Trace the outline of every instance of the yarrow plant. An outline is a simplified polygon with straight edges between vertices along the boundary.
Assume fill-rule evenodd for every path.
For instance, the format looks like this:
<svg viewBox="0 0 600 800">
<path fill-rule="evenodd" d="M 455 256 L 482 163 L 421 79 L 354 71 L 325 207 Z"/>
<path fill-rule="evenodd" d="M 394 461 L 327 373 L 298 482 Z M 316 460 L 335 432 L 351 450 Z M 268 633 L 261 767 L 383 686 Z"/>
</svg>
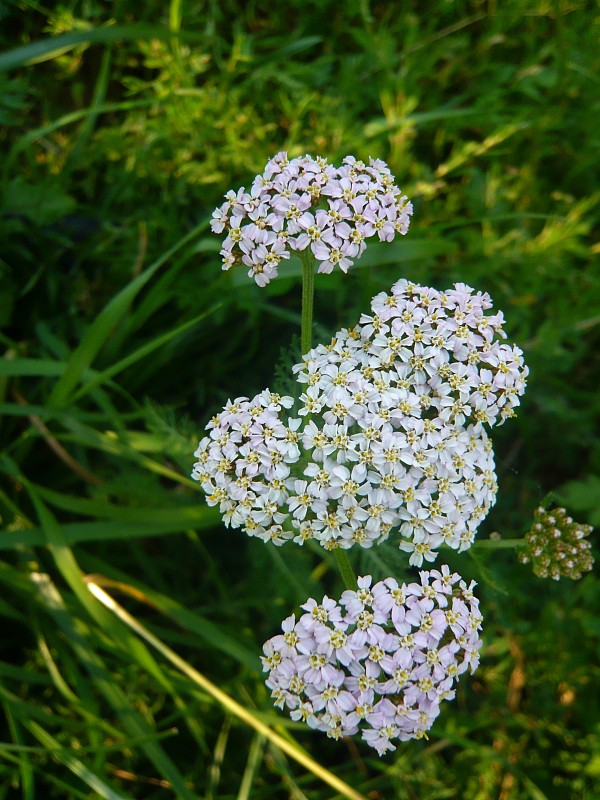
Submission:
<svg viewBox="0 0 600 800">
<path fill-rule="evenodd" d="M 444 565 L 440 571 L 420 572 L 420 582 L 400 585 L 391 577 L 372 585 L 372 576 L 358 577 L 357 590 L 345 590 L 338 603 L 325 596 L 320 603 L 310 598 L 302 607 L 306 612 L 296 621 L 294 614 L 283 621 L 281 634 L 270 639 L 264 644 L 262 662 L 275 705 L 289 710 L 292 719 L 302 721 L 333 738 L 358 734 L 380 754 L 396 748 L 392 741 L 423 737 L 439 714 L 441 701 L 453 699 L 457 678 L 467 670 L 474 672 L 479 662 L 481 619 L 478 601 L 473 594 L 473 582 L 470 586 Z"/>
<path fill-rule="evenodd" d="M 212 231 L 226 234 L 221 252 L 224 270 L 241 264 L 260 288 L 276 277 L 281 261 L 298 252 L 302 265 L 302 360 L 292 368 L 297 387 L 294 398 L 266 390 L 231 400 L 210 421 L 195 453 L 193 476 L 200 483 L 209 505 L 218 507 L 225 524 L 276 545 L 314 541 L 333 552 L 347 589 L 339 599 L 308 600 L 298 621 L 293 614 L 282 622 L 282 633 L 266 641 L 262 661 L 275 705 L 333 738 L 358 734 L 380 754 L 396 748 L 393 742 L 424 736 L 440 711 L 441 701 L 453 699 L 458 676 L 478 667 L 482 618 L 472 587 L 446 566 L 420 574 L 420 583 L 399 584 L 391 575 L 373 584 L 371 576 L 356 578 L 346 552 L 355 545 L 367 549 L 395 536 L 411 567 L 434 561 L 444 545 L 460 552 L 472 546 L 477 528 L 495 501 L 497 486 L 489 429 L 513 416 L 529 374 L 519 348 L 506 342 L 502 312 L 493 313 L 490 297 L 460 282 L 443 292 L 402 279 L 375 297 L 354 328 L 340 329 L 329 343 L 311 346 L 314 271 L 329 273 L 337 266 L 345 273 L 375 235 L 383 243 L 408 230 L 412 208 L 384 161 L 369 159 L 368 165 L 348 155 L 339 168 L 311 155 L 291 159 L 279 152 L 247 190 L 226 193 L 226 202 L 213 212 Z M 559 509 L 550 516 L 539 509 L 521 560 L 533 558 L 536 574 L 577 576 L 591 565 L 586 526 L 578 526 Z"/>
</svg>

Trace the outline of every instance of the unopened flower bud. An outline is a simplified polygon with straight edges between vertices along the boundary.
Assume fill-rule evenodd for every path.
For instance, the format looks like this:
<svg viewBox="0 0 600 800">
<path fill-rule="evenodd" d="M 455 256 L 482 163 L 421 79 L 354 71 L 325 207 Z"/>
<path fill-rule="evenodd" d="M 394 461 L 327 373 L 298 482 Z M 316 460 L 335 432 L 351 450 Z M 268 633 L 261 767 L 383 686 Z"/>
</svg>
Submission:
<svg viewBox="0 0 600 800">
<path fill-rule="evenodd" d="M 554 508 L 550 512 L 540 507 L 534 513 L 534 523 L 525 537 L 525 546 L 519 556 L 521 563 L 532 563 L 534 574 L 543 578 L 550 577 L 556 581 L 565 576 L 575 580 L 582 578 L 582 574 L 592 569 L 593 561 L 590 542 L 586 538 L 593 530 L 592 526 L 577 523 L 569 516 L 564 508 Z"/>
</svg>

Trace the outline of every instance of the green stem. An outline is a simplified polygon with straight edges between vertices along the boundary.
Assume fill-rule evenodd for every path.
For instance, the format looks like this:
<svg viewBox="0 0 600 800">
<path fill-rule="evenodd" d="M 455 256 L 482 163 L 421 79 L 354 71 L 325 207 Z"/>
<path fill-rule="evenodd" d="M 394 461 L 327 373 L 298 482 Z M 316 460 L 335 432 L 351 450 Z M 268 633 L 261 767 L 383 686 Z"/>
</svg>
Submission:
<svg viewBox="0 0 600 800">
<path fill-rule="evenodd" d="M 315 260 L 309 248 L 299 253 L 302 265 L 302 301 L 301 324 L 301 350 L 303 355 L 311 349 L 312 345 L 312 325 L 313 311 L 314 289 L 314 270 Z"/>
<path fill-rule="evenodd" d="M 315 260 L 309 248 L 299 253 L 302 265 L 302 301 L 301 324 L 301 349 L 303 355 L 312 348 L 312 327 L 314 292 L 314 272 Z M 357 590 L 357 580 L 345 551 L 339 548 L 333 552 L 346 589 Z"/>
<path fill-rule="evenodd" d="M 357 580 L 345 550 L 338 548 L 333 551 L 336 562 L 341 574 L 346 589 L 356 590 L 358 585 Z"/>
<path fill-rule="evenodd" d="M 488 550 L 497 549 L 509 549 L 516 548 L 524 544 L 524 538 L 520 538 L 518 539 L 488 539 L 477 541 L 471 546 L 475 549 L 484 549 Z"/>
</svg>

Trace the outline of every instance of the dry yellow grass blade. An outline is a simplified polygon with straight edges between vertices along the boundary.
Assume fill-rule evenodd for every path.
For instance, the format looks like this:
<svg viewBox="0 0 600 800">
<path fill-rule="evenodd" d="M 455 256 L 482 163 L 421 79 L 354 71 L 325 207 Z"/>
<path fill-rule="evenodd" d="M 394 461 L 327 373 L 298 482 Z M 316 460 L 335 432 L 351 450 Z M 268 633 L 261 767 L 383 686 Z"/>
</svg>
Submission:
<svg viewBox="0 0 600 800">
<path fill-rule="evenodd" d="M 365 797 L 307 755 L 297 746 L 289 742 L 271 729 L 225 693 L 144 627 L 101 588 L 92 581 L 88 580 L 87 584 L 90 591 L 101 603 L 143 639 L 151 645 L 187 677 L 211 695 L 223 708 L 262 735 L 287 755 L 349 800 L 367 800 Z"/>
</svg>

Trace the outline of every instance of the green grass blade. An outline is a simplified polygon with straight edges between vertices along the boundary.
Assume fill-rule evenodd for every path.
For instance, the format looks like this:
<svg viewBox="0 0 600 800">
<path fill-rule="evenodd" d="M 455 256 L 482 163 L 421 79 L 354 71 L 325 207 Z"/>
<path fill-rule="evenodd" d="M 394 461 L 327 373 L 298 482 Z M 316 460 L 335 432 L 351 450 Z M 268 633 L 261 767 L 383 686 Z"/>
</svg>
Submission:
<svg viewBox="0 0 600 800">
<path fill-rule="evenodd" d="M 131 796 L 122 794 L 118 792 L 90 770 L 81 761 L 65 748 L 61 747 L 59 742 L 47 731 L 37 723 L 32 721 L 24 723 L 29 730 L 47 749 L 51 749 L 55 758 L 86 784 L 98 795 L 105 800 L 133 800 Z"/>
<path fill-rule="evenodd" d="M 142 582 L 124 574 L 97 558 L 90 559 L 94 570 L 100 572 L 103 577 L 95 577 L 96 582 L 100 585 L 133 595 L 138 600 L 143 599 L 179 625 L 199 637 L 211 647 L 224 653 L 255 673 L 260 664 L 256 651 L 247 648 L 241 641 L 227 634 L 220 627 L 196 612 L 186 608 L 169 596 L 156 591 Z M 109 580 L 104 580 L 104 576 L 109 576 Z"/>
<path fill-rule="evenodd" d="M 253 739 L 249 751 L 246 765 L 236 800 L 250 800 L 251 796 L 252 785 L 255 777 L 258 771 L 259 765 L 263 755 L 265 739 L 262 735 L 256 734 Z"/>
<path fill-rule="evenodd" d="M 65 165 L 62 172 L 64 177 L 77 163 L 79 154 L 87 144 L 92 135 L 99 113 L 99 109 L 104 101 L 107 92 L 110 79 L 110 69 L 112 57 L 112 50 L 110 46 L 104 50 L 94 89 L 94 92 L 90 106 L 81 126 L 75 143 L 69 154 Z"/>
<path fill-rule="evenodd" d="M 80 344 L 72 354 L 64 372 L 53 388 L 47 404 L 53 407 L 63 407 L 68 403 L 70 395 L 94 360 L 110 333 L 121 320 L 140 291 L 153 276 L 172 256 L 196 237 L 206 226 L 207 222 L 202 222 L 181 238 L 141 274 L 121 290 L 103 309 L 87 331 Z"/>
<path fill-rule="evenodd" d="M 63 436 L 61 441 L 72 441 L 77 444 L 89 447 L 135 463 L 152 473 L 165 477 L 178 484 L 197 491 L 197 484 L 194 480 L 167 466 L 160 462 L 146 456 L 142 452 L 138 452 L 134 447 L 135 441 L 139 441 L 139 437 L 132 435 L 129 442 L 119 441 L 116 431 L 108 431 L 102 432 L 83 425 L 73 418 L 65 418 L 64 425 L 73 431 L 72 436 Z"/>
<path fill-rule="evenodd" d="M 45 639 L 39 630 L 37 632 L 37 642 L 39 651 L 45 664 L 53 684 L 62 696 L 70 703 L 79 703 L 78 697 L 71 689 L 62 675 L 51 652 Z"/>
<path fill-rule="evenodd" d="M 39 518 L 46 538 L 47 546 L 61 574 L 90 616 L 120 645 L 128 649 L 131 655 L 145 669 L 168 691 L 173 693 L 173 686 L 145 646 L 140 647 L 140 643 L 123 625 L 115 626 L 115 619 L 99 604 L 92 601 L 75 558 L 65 538 L 61 527 L 54 516 L 44 504 L 39 494 L 27 480 L 23 479 Z"/>
<path fill-rule="evenodd" d="M 200 529 L 214 527 L 220 525 L 220 515 L 214 510 L 198 506 L 198 519 L 186 528 L 180 519 L 155 522 L 150 519 L 145 523 L 126 523 L 117 521 L 99 522 L 68 523 L 62 526 L 66 543 L 70 546 L 87 542 L 106 542 L 118 540 L 152 537 L 180 533 L 191 528 Z M 28 529 L 6 531 L 0 532 L 0 550 L 45 545 L 44 533 L 40 526 Z M 191 516 L 196 512 L 190 509 Z"/>
<path fill-rule="evenodd" d="M 442 120 L 478 116 L 482 116 L 482 111 L 478 109 L 466 108 L 439 108 L 431 111 L 412 113 L 398 119 L 390 120 L 383 118 L 370 121 L 364 128 L 364 134 L 367 139 L 373 138 L 385 133 L 387 134 L 399 128 L 408 128 L 415 127 L 426 124 L 430 122 L 438 122 Z"/>
<path fill-rule="evenodd" d="M 96 118 L 103 114 L 109 114 L 120 111 L 130 111 L 140 108 L 148 108 L 156 105 L 156 100 L 154 99 L 133 100 L 102 104 L 93 109 L 89 108 L 71 111 L 50 122 L 24 133 L 12 146 L 2 166 L 2 172 L 6 182 L 13 171 L 13 166 L 18 156 L 31 145 L 56 131 L 92 116 Z"/>
<path fill-rule="evenodd" d="M 152 738 L 153 732 L 146 721 L 131 705 L 126 695 L 116 683 L 113 676 L 107 669 L 102 660 L 92 648 L 80 621 L 70 615 L 58 591 L 47 575 L 37 574 L 35 582 L 48 610 L 63 631 L 78 657 L 88 671 L 93 682 L 119 717 L 124 729 L 134 738 L 141 737 L 141 749 L 183 800 L 197 800 L 189 789 L 183 777 L 170 757 Z"/>
<path fill-rule="evenodd" d="M 19 771 L 21 776 L 22 800 L 33 800 L 35 789 L 32 766 L 30 761 L 26 752 L 21 752 L 18 756 L 19 766 Z M 19 746 L 23 746 L 23 742 L 19 728 L 19 724 L 16 721 L 9 705 L 3 702 L 4 711 L 14 743 Z"/>
<path fill-rule="evenodd" d="M 0 55 L 0 72 L 6 71 L 47 61 L 52 59 L 81 45 L 104 44 L 120 41 L 131 41 L 149 39 L 167 40 L 173 38 L 174 33 L 165 26 L 141 24 L 117 25 L 93 28 L 83 31 L 73 31 L 61 35 L 40 40 L 27 45 L 18 47 Z M 184 38 L 191 41 L 203 38 L 200 34 L 185 33 Z"/>
<path fill-rule="evenodd" d="M 66 366 L 65 362 L 55 361 L 48 359 L 20 358 L 10 359 L 4 358 L 0 360 L 0 376 L 17 377 L 60 377 L 64 371 Z"/>
<path fill-rule="evenodd" d="M 182 18 L 182 4 L 181 0 L 171 0 L 169 8 L 169 28 L 172 32 L 177 33 L 180 31 Z"/>
<path fill-rule="evenodd" d="M 121 648 L 167 692 L 172 696 L 176 706 L 185 718 L 186 705 L 176 691 L 172 682 L 145 645 L 125 627 L 119 624 L 115 627 L 115 618 L 106 612 L 102 605 L 95 602 L 90 603 L 91 597 L 84 582 L 78 565 L 66 542 L 61 527 L 44 504 L 37 491 L 28 481 L 23 480 L 35 507 L 47 539 L 47 545 L 62 575 L 89 614 L 113 640 Z M 194 721 L 190 720 L 188 726 L 194 735 Z"/>
<path fill-rule="evenodd" d="M 158 336 L 129 355 L 112 365 L 107 369 L 90 378 L 72 397 L 74 403 L 91 390 L 137 362 L 192 328 L 223 306 L 219 303 L 188 321 L 170 331 Z"/>
<path fill-rule="evenodd" d="M 179 526 L 181 531 L 196 527 L 204 521 L 205 513 L 208 509 L 199 502 L 184 506 L 155 507 L 151 506 L 144 508 L 123 506 L 102 500 L 96 500 L 68 495 L 36 485 L 36 490 L 42 498 L 49 502 L 53 507 L 66 511 L 123 522 L 144 523 L 153 521 L 159 524 L 171 522 Z M 213 519 L 212 512 L 209 518 Z"/>
<path fill-rule="evenodd" d="M 350 800 L 366 800 L 366 798 L 309 756 L 295 743 L 285 739 L 263 723 L 256 715 L 239 704 L 194 668 L 136 620 L 97 585 L 90 581 L 87 586 L 92 594 L 142 638 L 152 646 L 194 683 L 206 691 L 224 710 L 261 734 L 273 744 L 325 783 Z"/>
</svg>

